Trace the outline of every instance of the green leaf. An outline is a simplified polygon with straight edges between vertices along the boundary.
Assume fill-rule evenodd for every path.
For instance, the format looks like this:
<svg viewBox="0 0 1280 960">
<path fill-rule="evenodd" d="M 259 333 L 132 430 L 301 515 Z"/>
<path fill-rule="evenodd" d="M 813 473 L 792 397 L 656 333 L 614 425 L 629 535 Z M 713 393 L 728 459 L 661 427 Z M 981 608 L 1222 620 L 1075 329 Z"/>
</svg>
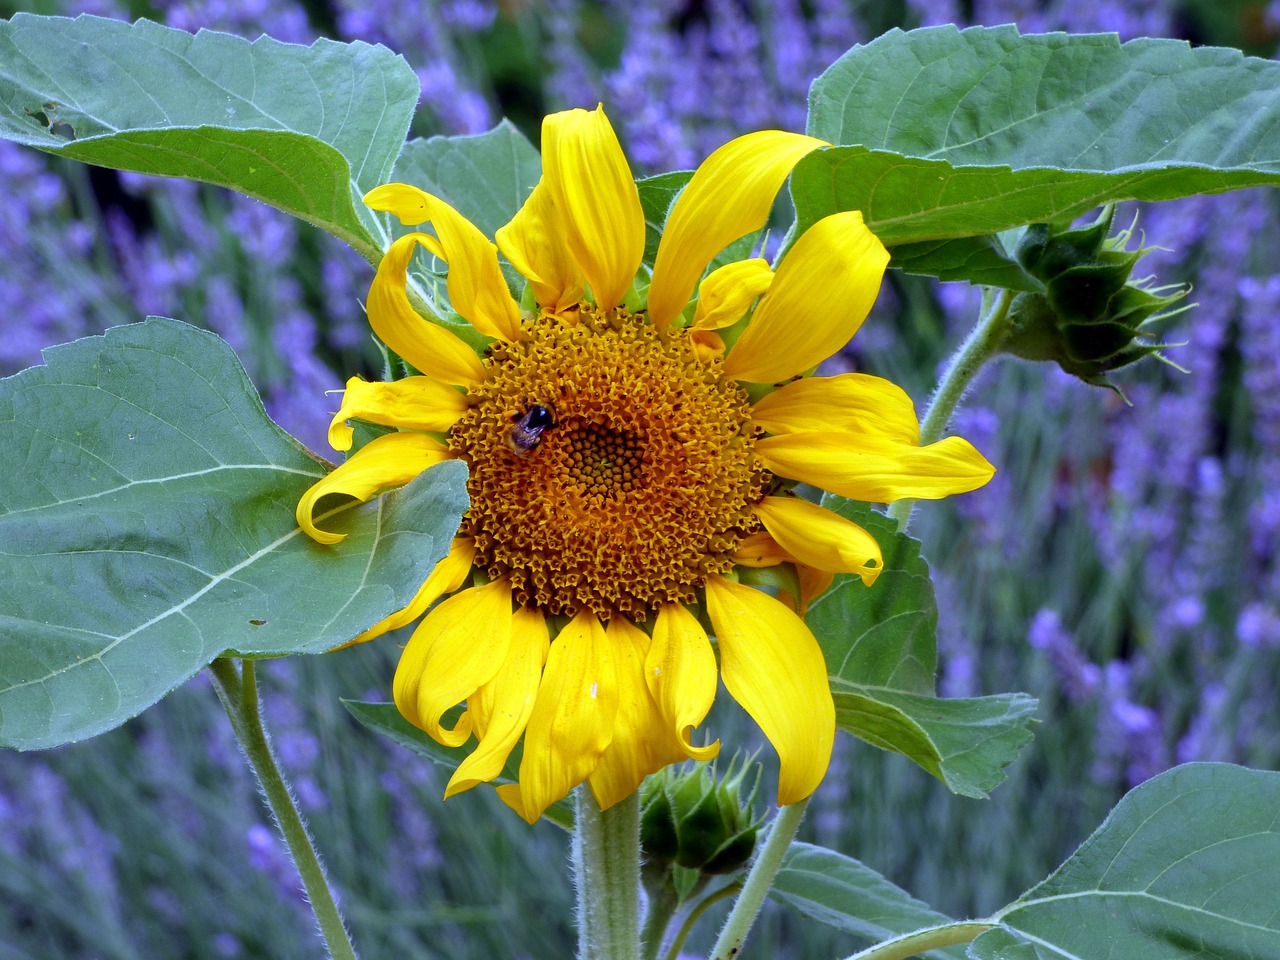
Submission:
<svg viewBox="0 0 1280 960">
<path fill-rule="evenodd" d="M 667 216 L 674 201 L 692 177 L 692 171 L 678 171 L 650 177 L 636 181 L 646 225 L 646 238 L 644 260 L 646 264 L 653 265 Z"/>
<path fill-rule="evenodd" d="M 944 698 L 903 693 L 880 687 L 856 685 L 832 678 L 832 694 L 835 702 L 838 726 L 881 748 L 903 754 L 946 784 L 954 793 L 980 799 L 1006 778 L 1004 770 L 1032 739 L 1030 728 L 1038 701 L 1021 692 L 973 698 Z"/>
<path fill-rule="evenodd" d="M 952 923 L 951 919 L 931 908 L 856 859 L 816 845 L 795 842 L 789 847 L 770 893 L 771 898 L 795 909 L 805 916 L 836 928 L 876 942 L 926 927 L 934 927 Z M 965 956 L 964 947 L 950 947 L 921 954 L 931 960 L 959 960 Z"/>
<path fill-rule="evenodd" d="M 441 745 L 424 732 L 406 721 L 393 703 L 364 702 L 343 699 L 343 704 L 354 717 L 368 728 L 439 766 L 451 771 L 456 769 L 475 747 L 471 744 L 454 748 Z M 562 798 L 545 810 L 544 818 L 567 830 L 573 830 L 573 807 L 567 798 Z M 516 743 L 502 771 L 492 782 L 496 785 L 516 782 L 522 754 L 522 743 Z M 445 714 L 445 725 L 451 725 L 461 713 L 461 708 L 454 708 Z"/>
<path fill-rule="evenodd" d="M 1114 34 L 1021 36 L 1013 26 L 959 30 L 946 26 L 907 32 L 894 30 L 845 54 L 811 88 L 808 132 L 839 146 L 806 156 L 793 173 L 792 190 L 800 227 L 840 210 L 858 209 L 907 270 L 978 280 L 1000 266 L 987 236 L 1030 222 L 1070 220 L 1101 204 L 1126 199 L 1155 201 L 1280 182 L 1280 64 L 1228 49 L 1197 47 L 1173 40 L 1139 39 L 1122 45 Z M 931 257 L 920 246 L 899 255 L 899 245 L 952 240 Z"/>
<path fill-rule="evenodd" d="M 885 568 L 870 589 L 856 576 L 838 576 L 832 587 L 811 604 L 805 619 L 822 646 L 829 672 L 835 677 L 858 684 L 878 686 L 909 693 L 932 695 L 935 689 L 937 609 L 927 562 L 920 555 L 920 542 L 897 531 L 896 523 L 867 505 L 828 495 L 822 505 L 869 531 L 880 544 Z"/>
<path fill-rule="evenodd" d="M 46 363 L 0 381 L 0 564 L 0 745 L 23 749 L 48 747 L 101 733 L 139 713 L 221 655 L 266 656 L 330 650 L 408 602 L 448 546 L 466 505 L 464 466 L 455 462 L 435 467 L 400 491 L 362 506 L 340 505 L 322 525 L 349 535 L 335 546 L 321 546 L 299 531 L 293 514 L 300 495 L 327 471 L 321 462 L 271 422 L 229 346 L 213 335 L 171 320 L 153 319 L 45 351 Z"/>
<path fill-rule="evenodd" d="M 1280 774 L 1223 764 L 1196 763 L 1177 767 L 1140 785 L 1124 797 L 1102 825 L 1054 874 L 995 915 L 1003 928 L 979 936 L 969 949 L 976 960 L 1018 957 L 1045 960 L 1110 957 L 1132 960 L 1275 960 L 1280 957 L 1280 916 L 1275 895 L 1280 885 Z"/>
<path fill-rule="evenodd" d="M 523 134 L 505 119 L 493 129 L 480 135 L 415 139 L 406 144 L 396 164 L 392 180 L 417 186 L 447 201 L 490 238 L 516 214 L 541 177 L 541 164 L 538 152 Z"/>
<path fill-rule="evenodd" d="M 867 505 L 828 495 L 822 504 L 868 530 L 881 546 L 885 569 L 870 589 L 856 576 L 838 576 L 830 589 L 811 604 L 805 619 L 820 643 L 830 673 L 838 727 L 883 749 L 902 753 L 962 795 L 980 798 L 1005 779 L 1004 769 L 1031 739 L 1030 727 L 1037 701 L 1020 693 L 973 698 L 938 699 L 935 694 L 937 607 L 927 564 L 920 555 L 918 541 L 897 531 L 896 523 Z"/>
<path fill-rule="evenodd" d="M 83 15 L 73 20 L 19 14 L 0 28 L 0 136 L 83 162 L 137 172 L 202 180 L 253 196 L 336 235 L 373 262 L 380 256 L 382 226 L 357 202 L 365 192 L 387 179 L 403 144 L 419 95 L 419 80 L 402 58 L 379 46 L 319 40 L 309 47 L 281 43 L 265 36 L 253 42 L 204 30 L 195 36 L 143 20 L 133 24 Z"/>
</svg>

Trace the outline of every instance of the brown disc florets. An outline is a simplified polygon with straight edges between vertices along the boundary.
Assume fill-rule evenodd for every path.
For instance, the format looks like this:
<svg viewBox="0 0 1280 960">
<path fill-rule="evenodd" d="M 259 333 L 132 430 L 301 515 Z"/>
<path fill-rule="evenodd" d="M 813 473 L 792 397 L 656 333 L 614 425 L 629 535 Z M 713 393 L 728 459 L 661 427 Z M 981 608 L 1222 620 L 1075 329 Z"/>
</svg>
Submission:
<svg viewBox="0 0 1280 960">
<path fill-rule="evenodd" d="M 585 303 L 567 319 L 543 314 L 526 321 L 521 340 L 495 345 L 486 361 L 488 379 L 470 389 L 476 403 L 452 430 L 451 444 L 469 462 L 471 503 L 460 533 L 475 539 L 478 563 L 492 578 L 509 577 L 517 602 L 568 616 L 587 608 L 603 619 L 615 612 L 641 621 L 661 602 L 691 603 L 707 576 L 728 571 L 739 538 L 756 526 L 753 509 L 770 478 L 755 460 L 748 396 L 721 374 L 721 363 L 698 359 L 684 331 L 659 332 L 641 315 L 619 309 L 606 314 Z"/>
</svg>

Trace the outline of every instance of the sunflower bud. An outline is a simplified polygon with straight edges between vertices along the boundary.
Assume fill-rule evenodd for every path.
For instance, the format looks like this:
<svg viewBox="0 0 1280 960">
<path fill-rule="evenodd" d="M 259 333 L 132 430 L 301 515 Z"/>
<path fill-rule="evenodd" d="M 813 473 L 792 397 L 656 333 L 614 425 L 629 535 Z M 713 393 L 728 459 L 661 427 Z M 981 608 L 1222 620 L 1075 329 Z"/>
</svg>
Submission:
<svg viewBox="0 0 1280 960">
<path fill-rule="evenodd" d="M 1003 344 L 1003 351 L 1031 361 L 1056 361 L 1064 371 L 1092 385 L 1112 387 L 1105 375 L 1151 354 L 1163 360 L 1160 351 L 1170 345 L 1152 341 L 1148 326 L 1188 309 L 1190 305 L 1169 309 L 1189 292 L 1187 285 L 1152 286 L 1152 278 L 1131 279 L 1133 267 L 1152 247 L 1127 248 L 1133 233 L 1133 226 L 1109 237 L 1115 208 L 1107 207 L 1093 224 L 1073 229 L 1061 229 L 1048 224 L 1032 224 L 1025 231 L 1014 254 L 1024 269 L 1044 284 L 1043 293 L 1017 293 L 1010 307 L 1011 329 Z"/>
<path fill-rule="evenodd" d="M 744 865 L 753 853 L 761 819 L 755 818 L 752 807 L 758 789 L 760 769 L 758 765 L 751 792 L 744 802 L 739 796 L 748 768 L 746 764 L 736 770 L 732 762 L 724 780 L 717 783 L 714 766 L 699 764 L 690 771 L 670 766 L 646 780 L 641 789 L 641 841 L 646 860 L 651 863 L 676 866 L 708 875 L 732 873 Z"/>
</svg>

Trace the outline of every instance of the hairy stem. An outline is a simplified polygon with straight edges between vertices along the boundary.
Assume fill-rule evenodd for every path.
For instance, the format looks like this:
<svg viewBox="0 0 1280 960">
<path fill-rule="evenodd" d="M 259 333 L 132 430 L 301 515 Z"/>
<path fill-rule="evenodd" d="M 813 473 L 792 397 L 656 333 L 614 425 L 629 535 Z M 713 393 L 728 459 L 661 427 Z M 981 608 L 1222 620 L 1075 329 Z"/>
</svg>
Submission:
<svg viewBox="0 0 1280 960">
<path fill-rule="evenodd" d="M 985 363 L 995 355 L 1008 331 L 1008 312 L 1014 296 L 1014 291 L 1003 289 L 984 299 L 984 314 L 949 362 L 924 418 L 921 423 L 920 438 L 921 445 L 932 443 L 939 439 L 949 423 L 965 392 Z M 905 530 L 916 501 L 904 498 L 892 504 L 887 514 L 897 522 L 899 531 Z"/>
<path fill-rule="evenodd" d="M 798 830 L 808 803 L 808 798 L 797 803 L 781 807 L 776 815 L 762 846 L 758 849 L 739 896 L 730 913 L 709 956 L 709 960 L 729 960 L 738 956 L 780 867 L 784 856 Z"/>
<path fill-rule="evenodd" d="M 639 797 L 636 793 L 606 810 L 601 810 L 585 783 L 577 789 L 573 858 L 576 881 L 579 939 L 578 960 L 640 960 L 639 907 L 640 874 L 639 831 Z"/>
<path fill-rule="evenodd" d="M 678 960 L 682 946 L 698 920 L 706 910 L 721 900 L 734 895 L 741 891 L 743 885 L 739 882 L 734 882 L 708 895 L 690 910 L 668 950 L 664 960 Z"/>
<path fill-rule="evenodd" d="M 244 660 L 239 671 L 231 660 L 219 657 L 209 667 L 214 685 L 246 758 L 257 778 L 267 803 L 281 831 L 303 884 L 330 957 L 334 960 L 356 960 L 356 955 L 313 843 L 295 803 L 290 789 L 281 772 L 262 722 L 253 660 Z"/>
</svg>

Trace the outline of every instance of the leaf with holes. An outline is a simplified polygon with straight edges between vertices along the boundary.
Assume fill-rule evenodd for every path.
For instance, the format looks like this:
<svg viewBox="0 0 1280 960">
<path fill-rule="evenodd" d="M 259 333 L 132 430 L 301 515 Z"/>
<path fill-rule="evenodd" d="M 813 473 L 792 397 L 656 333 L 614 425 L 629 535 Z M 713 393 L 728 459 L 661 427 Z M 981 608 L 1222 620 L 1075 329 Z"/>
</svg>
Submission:
<svg viewBox="0 0 1280 960">
<path fill-rule="evenodd" d="M 243 192 L 330 232 L 374 262 L 381 253 L 380 224 L 357 201 L 365 192 L 386 180 L 403 145 L 419 95 L 418 78 L 403 59 L 380 46 L 319 40 L 309 47 L 281 43 L 265 36 L 253 42 L 206 30 L 194 35 L 142 20 L 133 24 L 85 15 L 72 20 L 19 14 L 0 27 L 0 136 L 72 159 L 122 170 L 200 180 Z"/>
<path fill-rule="evenodd" d="M 325 473 L 325 465 L 272 423 L 230 348 L 215 336 L 171 320 L 153 319 L 45 351 L 46 363 L 0 381 L 0 574 L 0 745 L 23 749 L 49 747 L 101 733 L 133 717 L 221 655 L 265 656 L 328 651 L 407 603 L 448 546 L 466 505 L 464 465 L 440 464 L 396 493 L 362 506 L 340 505 L 324 525 L 349 535 L 334 547 L 318 545 L 298 529 L 293 514 L 300 495 Z"/>
<path fill-rule="evenodd" d="M 837 211 L 858 209 L 906 270 L 1036 290 L 1036 285 L 988 236 L 1026 223 L 1070 220 L 1099 205 L 1125 199 L 1162 200 L 1280 182 L 1280 63 L 1243 56 L 1238 50 L 1191 46 L 1181 41 L 1142 38 L 1121 44 L 1115 34 L 1021 36 L 1014 26 L 957 28 L 945 26 L 905 32 L 894 30 L 846 53 L 811 88 L 808 133 L 838 145 L 802 159 L 792 178 L 792 192 L 801 228 Z"/>
</svg>

